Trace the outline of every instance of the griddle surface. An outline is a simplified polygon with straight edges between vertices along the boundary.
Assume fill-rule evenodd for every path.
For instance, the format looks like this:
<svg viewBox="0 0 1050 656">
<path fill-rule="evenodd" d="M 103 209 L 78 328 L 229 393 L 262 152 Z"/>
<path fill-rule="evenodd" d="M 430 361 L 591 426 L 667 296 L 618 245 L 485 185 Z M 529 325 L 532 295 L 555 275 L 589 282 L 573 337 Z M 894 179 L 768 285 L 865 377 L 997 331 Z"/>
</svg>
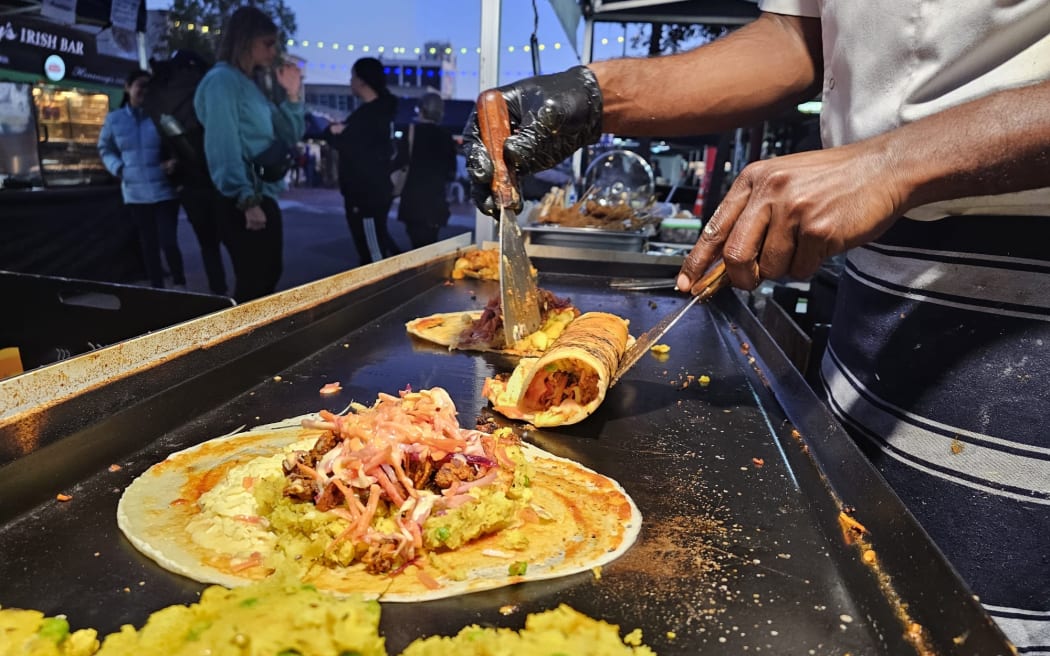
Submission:
<svg viewBox="0 0 1050 656">
<path fill-rule="evenodd" d="M 741 350 L 734 328 L 707 307 L 697 307 L 663 339 L 671 348 L 666 360 L 648 354 L 612 391 L 595 415 L 573 427 L 527 431 L 523 436 L 544 449 L 580 462 L 619 481 L 636 501 L 645 519 L 638 543 L 596 576 L 589 573 L 419 604 L 384 604 L 381 628 L 394 655 L 416 637 L 438 633 L 451 634 L 468 624 L 521 627 L 526 614 L 565 603 L 588 615 L 620 625 L 622 633 L 642 627 L 645 642 L 661 654 L 777 653 L 784 654 L 901 653 L 899 640 L 873 626 L 870 609 L 886 605 L 853 581 L 866 578 L 866 569 L 844 557 L 840 539 L 826 531 L 830 501 L 800 487 L 799 478 L 816 481 L 815 471 L 799 471 L 787 422 Z M 393 310 L 377 294 L 369 321 L 295 364 L 244 380 L 242 395 L 142 445 L 142 449 L 119 460 L 120 471 L 102 470 L 63 492 L 74 496 L 70 502 L 48 501 L 0 528 L 0 604 L 66 614 L 74 627 L 92 626 L 105 634 L 128 622 L 140 627 L 151 612 L 171 603 L 194 603 L 204 586 L 166 571 L 136 551 L 117 529 L 115 511 L 119 495 L 135 476 L 174 451 L 233 430 L 325 408 L 339 412 L 352 400 L 370 404 L 378 393 L 438 386 L 448 389 L 467 427 L 487 404 L 480 394 L 484 377 L 512 369 L 515 359 L 492 353 L 449 352 L 408 337 L 403 322 L 429 313 L 481 308 L 498 290 L 496 283 L 461 281 L 428 288 Z M 570 275 L 543 275 L 540 285 L 572 300 L 582 311 L 603 310 L 629 318 L 637 335 L 685 300 L 675 293 L 610 292 L 606 280 Z M 321 385 L 339 380 L 344 390 L 336 396 L 319 396 Z M 151 412 L 148 401 L 138 414 L 146 436 Z M 209 390 L 192 390 L 197 403 Z M 711 380 L 705 388 L 696 380 L 704 374 Z M 508 616 L 498 611 L 508 604 L 515 608 Z"/>
</svg>

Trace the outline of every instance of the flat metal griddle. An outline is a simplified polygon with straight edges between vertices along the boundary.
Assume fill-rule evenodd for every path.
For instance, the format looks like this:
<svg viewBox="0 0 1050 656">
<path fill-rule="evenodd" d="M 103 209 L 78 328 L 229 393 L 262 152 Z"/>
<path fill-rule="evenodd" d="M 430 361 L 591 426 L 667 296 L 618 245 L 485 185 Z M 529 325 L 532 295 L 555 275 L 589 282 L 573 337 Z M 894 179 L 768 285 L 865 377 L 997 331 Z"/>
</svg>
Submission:
<svg viewBox="0 0 1050 656">
<path fill-rule="evenodd" d="M 645 519 L 638 543 L 597 576 L 588 573 L 419 604 L 384 604 L 381 628 L 393 655 L 418 636 L 454 633 L 470 623 L 521 628 L 526 614 L 565 604 L 620 626 L 622 634 L 638 627 L 658 654 L 923 654 L 905 638 L 900 609 L 924 627 L 932 653 L 1007 654 L 1005 640 L 963 585 L 734 294 L 723 291 L 710 306 L 694 309 L 664 340 L 671 348 L 665 361 L 647 355 L 608 395 L 600 410 L 578 426 L 524 432 L 524 438 L 556 454 L 571 458 L 619 481 L 635 499 Z M 514 359 L 493 353 L 448 352 L 408 337 L 403 322 L 430 313 L 480 308 L 499 291 L 497 283 L 466 280 L 447 285 L 450 257 L 378 280 L 307 314 L 287 317 L 205 353 L 194 353 L 85 394 L 0 431 L 5 443 L 30 430 L 38 430 L 41 446 L 0 469 L 0 604 L 66 614 L 74 627 L 95 626 L 103 635 L 128 622 L 140 627 L 151 612 L 174 603 L 193 603 L 204 586 L 164 570 L 136 551 L 121 535 L 115 519 L 116 500 L 132 479 L 169 453 L 233 430 L 325 408 L 337 411 L 353 400 L 370 404 L 379 392 L 438 386 L 448 389 L 466 426 L 483 410 L 482 379 L 513 368 Z M 610 291 L 609 276 L 625 273 L 614 263 L 537 260 L 541 286 L 571 299 L 582 311 L 605 310 L 628 318 L 636 335 L 684 300 L 675 293 Z M 878 567 L 863 562 L 861 549 L 846 544 L 837 520 L 843 505 L 867 527 Z M 627 275 L 669 276 L 673 269 L 632 265 Z M 341 395 L 319 396 L 319 387 L 341 381 Z M 68 503 L 54 501 L 57 491 L 74 496 Z"/>
</svg>

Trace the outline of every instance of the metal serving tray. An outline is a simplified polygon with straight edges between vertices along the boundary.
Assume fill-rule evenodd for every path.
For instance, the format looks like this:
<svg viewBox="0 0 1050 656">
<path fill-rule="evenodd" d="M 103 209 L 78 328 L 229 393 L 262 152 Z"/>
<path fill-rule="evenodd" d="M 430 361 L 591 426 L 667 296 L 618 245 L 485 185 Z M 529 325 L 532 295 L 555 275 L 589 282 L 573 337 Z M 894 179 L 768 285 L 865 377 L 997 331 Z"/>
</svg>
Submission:
<svg viewBox="0 0 1050 656">
<path fill-rule="evenodd" d="M 650 227 L 641 230 L 627 231 L 606 230 L 597 228 L 586 228 L 565 227 L 554 224 L 528 224 L 521 229 L 529 236 L 530 243 L 540 245 L 573 248 L 582 248 L 603 249 L 634 252 L 645 252 L 649 238 L 655 235 L 655 231 Z"/>
<path fill-rule="evenodd" d="M 1009 654 L 1009 647 L 991 620 L 736 296 L 727 290 L 683 319 L 665 339 L 671 350 L 665 360 L 647 356 L 613 389 L 594 416 L 570 428 L 523 431 L 526 439 L 619 480 L 638 503 L 644 518 L 639 542 L 597 575 L 588 573 L 418 604 L 384 604 L 381 630 L 393 655 L 419 635 L 450 634 L 471 623 L 520 628 L 527 614 L 564 604 L 619 625 L 623 633 L 638 627 L 658 654 Z M 466 425 L 487 405 L 480 392 L 483 378 L 513 367 L 513 359 L 490 353 L 451 352 L 408 338 L 402 327 L 406 320 L 430 313 L 480 307 L 499 290 L 495 282 L 447 281 L 455 255 L 445 243 L 251 303 L 0 383 L 0 399 L 8 399 L 0 433 L 8 462 L 0 471 L 0 604 L 67 614 L 72 627 L 92 626 L 107 634 L 126 622 L 141 626 L 149 613 L 169 604 L 194 602 L 204 586 L 160 568 L 129 545 L 116 526 L 115 507 L 122 490 L 138 475 L 171 452 L 247 425 L 260 424 L 323 408 L 339 410 L 351 400 L 371 402 L 380 391 L 437 386 L 448 388 Z M 636 334 L 684 300 L 672 292 L 611 291 L 610 278 L 626 274 L 669 278 L 678 267 L 610 262 L 534 256 L 542 286 L 571 299 L 581 310 L 606 310 L 628 317 Z M 862 544 L 848 544 L 838 520 L 843 509 L 868 529 Z M 344 391 L 335 397 L 319 396 L 321 385 L 340 380 Z M 104 371 L 104 379 L 92 385 L 86 371 Z M 59 491 L 74 497 L 63 504 L 54 499 Z"/>
</svg>

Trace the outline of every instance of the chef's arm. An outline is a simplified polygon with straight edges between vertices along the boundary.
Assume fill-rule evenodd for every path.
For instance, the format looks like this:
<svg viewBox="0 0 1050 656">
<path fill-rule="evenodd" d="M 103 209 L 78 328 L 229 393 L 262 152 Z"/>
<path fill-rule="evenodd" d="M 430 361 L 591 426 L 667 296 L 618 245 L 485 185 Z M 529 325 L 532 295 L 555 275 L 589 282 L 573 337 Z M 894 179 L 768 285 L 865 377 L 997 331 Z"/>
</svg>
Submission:
<svg viewBox="0 0 1050 656">
<path fill-rule="evenodd" d="M 764 13 L 756 20 L 732 34 L 704 46 L 682 54 L 644 59 L 620 59 L 593 63 L 588 66 L 597 78 L 603 100 L 602 131 L 622 134 L 660 136 L 690 135 L 719 132 L 760 121 L 800 102 L 813 99 L 820 92 L 823 68 L 820 19 Z"/>
<path fill-rule="evenodd" d="M 911 123 L 873 139 L 872 146 L 886 154 L 890 164 L 885 170 L 897 180 L 894 186 L 900 195 L 898 204 L 902 212 L 927 203 L 970 196 L 991 195 L 1050 186 L 1050 80 L 1033 85 L 997 92 Z"/>
</svg>

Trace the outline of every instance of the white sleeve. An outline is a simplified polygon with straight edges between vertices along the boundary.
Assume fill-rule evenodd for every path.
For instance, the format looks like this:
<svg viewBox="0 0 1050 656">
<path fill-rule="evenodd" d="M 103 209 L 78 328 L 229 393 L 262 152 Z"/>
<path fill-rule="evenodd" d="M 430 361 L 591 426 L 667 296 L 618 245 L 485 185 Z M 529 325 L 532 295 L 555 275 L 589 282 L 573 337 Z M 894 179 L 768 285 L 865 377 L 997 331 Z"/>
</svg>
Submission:
<svg viewBox="0 0 1050 656">
<path fill-rule="evenodd" d="M 765 12 L 806 17 L 821 17 L 821 0 L 759 0 L 758 4 L 761 11 Z"/>
</svg>

